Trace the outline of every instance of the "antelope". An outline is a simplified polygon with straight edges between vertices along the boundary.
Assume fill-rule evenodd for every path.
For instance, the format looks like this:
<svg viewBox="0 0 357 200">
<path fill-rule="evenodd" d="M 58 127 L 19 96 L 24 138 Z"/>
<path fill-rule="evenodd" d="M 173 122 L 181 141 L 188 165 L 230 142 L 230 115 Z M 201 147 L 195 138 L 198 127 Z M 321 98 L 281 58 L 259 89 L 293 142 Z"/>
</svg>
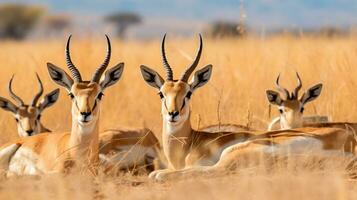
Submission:
<svg viewBox="0 0 357 200">
<path fill-rule="evenodd" d="M 194 73 L 192 81 L 188 82 L 189 77 L 194 71 L 198 64 L 202 51 L 202 36 L 199 37 L 199 47 L 195 58 L 192 65 L 187 68 L 179 80 L 173 80 L 173 72 L 167 60 L 165 50 L 165 35 L 162 40 L 161 49 L 163 65 L 166 72 L 166 81 L 155 70 L 143 65 L 140 66 L 141 71 L 144 81 L 149 85 L 157 89 L 161 100 L 161 112 L 163 123 L 162 141 L 163 150 L 168 163 L 168 168 L 152 172 L 149 177 L 156 180 L 165 180 L 172 177 L 180 177 L 187 174 L 204 173 L 211 171 L 221 170 L 227 168 L 231 164 L 230 160 L 234 161 L 241 148 L 246 153 L 257 151 L 260 146 L 265 149 L 267 153 L 272 153 L 271 149 L 280 148 L 279 144 L 286 147 L 288 145 L 301 147 L 299 151 L 308 147 L 325 152 L 330 150 L 339 152 L 342 149 L 349 132 L 343 129 L 333 128 L 309 128 L 294 130 L 289 130 L 270 132 L 255 132 L 243 131 L 234 133 L 232 132 L 203 132 L 192 129 L 190 122 L 190 112 L 189 101 L 194 91 L 208 82 L 211 76 L 212 70 L 212 65 L 208 65 L 199 70 Z"/>
<path fill-rule="evenodd" d="M 198 131 L 193 129 L 190 122 L 190 111 L 189 101 L 195 91 L 207 83 L 211 77 L 212 67 L 210 64 L 195 72 L 192 81 L 188 82 L 190 76 L 198 65 L 201 56 L 203 44 L 201 35 L 199 35 L 199 46 L 196 57 L 193 62 L 184 72 L 179 80 L 173 80 L 173 72 L 167 60 L 165 50 L 165 45 L 166 33 L 162 40 L 161 49 L 163 65 L 166 72 L 166 81 L 155 70 L 143 65 L 140 66 L 141 71 L 144 81 L 149 85 L 157 89 L 162 104 L 161 113 L 163 120 L 162 144 L 164 154 L 167 160 L 167 169 L 153 171 L 149 176 L 154 177 L 162 172 L 167 172 L 182 169 L 188 166 L 197 165 L 211 165 L 218 161 L 220 153 L 228 146 L 245 140 L 249 134 L 243 133 L 231 133 L 222 131 L 220 132 L 215 131 L 209 132 Z"/>
<path fill-rule="evenodd" d="M 303 123 L 307 121 L 307 120 L 303 115 L 306 104 L 316 99 L 320 94 L 322 90 L 322 83 L 317 84 L 310 88 L 299 98 L 299 92 L 302 87 L 301 79 L 298 73 L 296 73 L 297 79 L 298 81 L 298 85 L 291 94 L 287 89 L 283 87 L 279 84 L 280 74 L 277 78 L 275 83 L 277 88 L 285 97 L 281 97 L 279 93 L 275 91 L 271 90 L 267 90 L 266 93 L 268 100 L 270 104 L 275 105 L 279 107 L 280 116 L 272 120 L 268 127 L 268 130 L 276 129 L 276 125 L 280 124 L 280 129 L 285 129 L 298 128 L 303 126 Z M 323 121 L 327 121 L 326 117 L 314 116 L 314 118 L 319 118 Z"/>
<path fill-rule="evenodd" d="M 270 103 L 279 107 L 280 116 L 274 119 L 269 125 L 268 130 L 276 129 L 277 126 L 280 122 L 280 129 L 285 129 L 305 127 L 314 127 L 319 128 L 323 127 L 340 128 L 345 128 L 347 124 L 350 128 L 355 133 L 357 132 L 357 123 L 343 122 L 328 122 L 328 117 L 324 116 L 313 116 L 305 117 L 303 116 L 304 108 L 305 104 L 314 100 L 320 95 L 322 88 L 322 83 L 317 84 L 310 88 L 299 98 L 299 92 L 302 87 L 302 82 L 300 77 L 298 73 L 296 73 L 298 85 L 295 89 L 291 94 L 288 90 L 280 85 L 279 82 L 280 75 L 278 75 L 275 83 L 278 89 L 278 90 L 286 97 L 282 98 L 279 93 L 271 90 L 266 90 L 267 97 Z M 349 138 L 345 146 L 355 152 L 356 142 L 355 134 Z"/>
<path fill-rule="evenodd" d="M 72 117 L 72 127 L 70 133 L 44 133 L 29 137 L 22 138 L 14 142 L 6 144 L 0 151 L 0 168 L 6 172 L 6 175 L 32 175 L 62 172 L 66 172 L 76 166 L 85 166 L 91 172 L 96 174 L 96 165 L 99 159 L 99 133 L 100 103 L 105 89 L 115 84 L 121 77 L 124 67 L 124 63 L 120 63 L 108 70 L 107 69 L 110 60 L 111 50 L 109 37 L 106 34 L 106 38 L 108 47 L 106 56 L 103 63 L 97 68 L 91 80 L 87 82 L 83 80 L 79 71 L 72 62 L 69 51 L 69 47 L 71 36 L 68 38 L 65 53 L 67 66 L 70 71 L 72 76 L 68 75 L 64 70 L 51 63 L 47 63 L 49 74 L 53 81 L 66 89 L 72 102 L 72 107 L 71 111 Z M 105 72 L 104 79 L 100 82 L 103 72 Z"/>
<path fill-rule="evenodd" d="M 52 132 L 42 125 L 41 120 L 42 113 L 45 109 L 50 107 L 55 104 L 58 99 L 59 95 L 59 89 L 56 89 L 49 93 L 45 95 L 43 99 L 38 104 L 38 102 L 41 97 L 43 93 L 43 85 L 41 80 L 37 73 L 36 74 L 40 90 L 38 92 L 31 101 L 29 105 L 25 104 L 23 100 L 13 92 L 12 87 L 12 82 L 14 78 L 14 74 L 9 82 L 8 86 L 8 90 L 10 95 L 13 100 L 15 100 L 16 104 L 5 98 L 0 97 L 0 107 L 6 111 L 8 111 L 12 113 L 15 119 L 17 124 L 18 134 L 21 137 L 25 137 L 35 135 L 41 133 L 48 132 Z"/>
</svg>

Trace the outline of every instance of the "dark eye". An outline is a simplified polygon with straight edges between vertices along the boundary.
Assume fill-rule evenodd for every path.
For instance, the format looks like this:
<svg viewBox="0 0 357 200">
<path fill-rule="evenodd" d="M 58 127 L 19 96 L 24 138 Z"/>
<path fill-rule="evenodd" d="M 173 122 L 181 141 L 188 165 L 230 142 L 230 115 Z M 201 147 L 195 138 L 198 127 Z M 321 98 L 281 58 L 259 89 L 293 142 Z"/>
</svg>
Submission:
<svg viewBox="0 0 357 200">
<path fill-rule="evenodd" d="M 100 92 L 97 97 L 97 99 L 101 100 L 104 95 L 102 92 Z"/>
<path fill-rule="evenodd" d="M 159 92 L 158 94 L 162 100 L 164 98 L 164 94 L 163 96 L 162 92 Z"/>
<path fill-rule="evenodd" d="M 67 94 L 69 95 L 71 99 L 74 99 L 74 95 L 71 93 Z"/>
<path fill-rule="evenodd" d="M 303 113 L 304 111 L 304 107 L 301 107 L 300 112 Z"/>
<path fill-rule="evenodd" d="M 192 94 L 192 92 L 190 91 L 186 94 L 186 98 L 190 99 Z"/>
<path fill-rule="evenodd" d="M 37 120 L 40 120 L 41 119 L 41 115 L 38 115 L 37 118 Z"/>
<path fill-rule="evenodd" d="M 280 114 L 283 114 L 284 110 L 283 112 L 283 109 L 279 109 Z"/>
<path fill-rule="evenodd" d="M 16 122 L 20 122 L 19 121 L 16 117 L 15 120 Z"/>
</svg>

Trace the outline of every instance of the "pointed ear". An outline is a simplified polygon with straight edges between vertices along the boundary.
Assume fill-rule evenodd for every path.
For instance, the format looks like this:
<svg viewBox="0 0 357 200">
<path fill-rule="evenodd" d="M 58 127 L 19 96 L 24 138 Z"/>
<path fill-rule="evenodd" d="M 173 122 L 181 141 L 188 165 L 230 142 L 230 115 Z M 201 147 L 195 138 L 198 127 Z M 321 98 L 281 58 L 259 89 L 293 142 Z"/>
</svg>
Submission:
<svg viewBox="0 0 357 200">
<path fill-rule="evenodd" d="M 0 98 L 0 107 L 5 110 L 8 111 L 12 112 L 12 113 L 16 114 L 18 107 L 10 101 L 8 99 L 1 97 Z"/>
<path fill-rule="evenodd" d="M 162 77 L 154 70 L 150 68 L 143 65 L 140 66 L 142 76 L 146 83 L 153 87 L 158 89 L 159 91 L 164 82 L 164 81 Z"/>
<path fill-rule="evenodd" d="M 69 91 L 70 91 L 73 84 L 73 80 L 65 71 L 60 68 L 56 66 L 51 63 L 47 63 L 47 67 L 49 72 L 49 74 L 53 81 L 59 85 L 64 87 Z"/>
<path fill-rule="evenodd" d="M 39 108 L 41 112 L 45 109 L 53 105 L 58 99 L 60 91 L 58 87 L 57 89 L 56 89 L 44 96 L 43 100 L 42 101 L 39 106 Z"/>
<path fill-rule="evenodd" d="M 283 100 L 281 98 L 279 93 L 271 90 L 267 90 L 266 92 L 268 100 L 271 104 L 280 106 L 283 102 Z"/>
<path fill-rule="evenodd" d="M 112 68 L 106 71 L 104 80 L 99 84 L 104 92 L 104 89 L 115 84 L 121 78 L 124 68 L 124 63 L 120 63 L 118 64 Z"/>
<path fill-rule="evenodd" d="M 191 82 L 190 86 L 192 91 L 193 91 L 198 88 L 206 84 L 210 79 L 212 72 L 212 65 L 208 65 L 203 68 L 195 72 L 194 77 L 193 75 L 193 80 Z"/>
<path fill-rule="evenodd" d="M 314 100 L 319 96 L 322 90 L 322 86 L 324 86 L 320 83 L 321 84 L 318 84 L 312 87 L 306 91 L 300 99 L 301 103 L 304 104 L 305 104 Z"/>
</svg>

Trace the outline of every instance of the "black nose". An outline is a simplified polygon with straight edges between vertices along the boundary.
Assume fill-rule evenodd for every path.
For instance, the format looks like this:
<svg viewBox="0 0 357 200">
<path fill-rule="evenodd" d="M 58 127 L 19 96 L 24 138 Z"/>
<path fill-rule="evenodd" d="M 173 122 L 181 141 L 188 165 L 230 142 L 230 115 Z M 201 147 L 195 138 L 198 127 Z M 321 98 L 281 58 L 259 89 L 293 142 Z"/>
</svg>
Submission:
<svg viewBox="0 0 357 200">
<path fill-rule="evenodd" d="M 28 130 L 25 132 L 27 132 L 30 137 L 32 135 L 34 131 L 32 130 Z"/>
<path fill-rule="evenodd" d="M 179 112 L 177 111 L 172 111 L 174 112 L 169 112 L 169 114 L 171 117 L 175 117 L 179 115 Z"/>
<path fill-rule="evenodd" d="M 91 112 L 80 112 L 81 115 L 85 117 L 87 117 L 91 115 Z"/>
</svg>

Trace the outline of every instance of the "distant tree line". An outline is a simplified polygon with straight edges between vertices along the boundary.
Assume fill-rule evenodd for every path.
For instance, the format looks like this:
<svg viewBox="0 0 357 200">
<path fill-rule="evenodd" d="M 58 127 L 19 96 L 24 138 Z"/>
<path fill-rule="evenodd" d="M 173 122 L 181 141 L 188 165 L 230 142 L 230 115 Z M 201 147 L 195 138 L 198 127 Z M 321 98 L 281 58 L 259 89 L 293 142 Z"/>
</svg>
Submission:
<svg viewBox="0 0 357 200">
<path fill-rule="evenodd" d="M 45 10 L 44 8 L 36 6 L 30 6 L 18 4 L 4 4 L 0 6 L 0 37 L 5 38 L 19 39 L 23 39 L 34 27 L 40 18 L 43 14 Z"/>
<path fill-rule="evenodd" d="M 49 33 L 54 34 L 62 33 L 70 27 L 73 19 L 67 15 L 56 15 L 48 14 L 45 7 L 31 5 L 7 3 L 8 4 L 0 4 L 0 38 L 11 39 L 24 39 L 34 29 L 42 19 L 42 27 L 46 30 L 45 35 Z M 243 13 L 238 22 L 218 21 L 212 22 L 205 31 L 206 35 L 214 38 L 231 37 L 244 37 L 249 33 L 253 32 L 245 25 L 245 15 L 241 6 L 241 13 Z M 139 14 L 130 12 L 120 12 L 118 11 L 103 17 L 103 22 L 110 24 L 114 27 L 116 36 L 121 39 L 125 39 L 129 28 L 135 25 L 142 23 L 143 19 Z M 332 27 L 322 27 L 324 28 L 306 29 L 280 29 L 267 32 L 267 35 L 289 34 L 293 36 L 310 35 L 315 36 L 334 37 L 345 36 L 349 34 L 351 30 Z"/>
<path fill-rule="evenodd" d="M 6 3 L 4 4 L 0 4 L 0 38 L 7 39 L 14 39 L 18 40 L 23 39 L 34 29 L 41 19 L 43 19 L 42 24 L 46 28 L 47 32 L 61 32 L 71 25 L 71 18 L 67 15 L 46 15 L 46 8 L 39 6 L 27 5 L 23 4 L 11 3 Z M 133 25 L 138 24 L 142 22 L 141 16 L 135 13 L 127 12 L 116 12 L 102 18 L 104 22 L 112 24 L 115 28 L 115 33 L 119 38 L 124 39 L 128 29 Z"/>
</svg>

